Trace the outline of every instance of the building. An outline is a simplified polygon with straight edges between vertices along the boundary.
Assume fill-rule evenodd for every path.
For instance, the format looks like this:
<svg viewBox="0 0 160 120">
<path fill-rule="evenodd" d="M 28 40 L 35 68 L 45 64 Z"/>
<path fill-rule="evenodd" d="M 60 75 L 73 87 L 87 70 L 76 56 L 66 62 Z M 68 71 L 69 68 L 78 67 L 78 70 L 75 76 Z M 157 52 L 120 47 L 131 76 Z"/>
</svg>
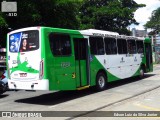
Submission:
<svg viewBox="0 0 160 120">
<path fill-rule="evenodd" d="M 134 28 L 132 28 L 132 36 L 141 37 L 146 37 L 147 35 L 147 30 L 137 30 Z"/>
</svg>

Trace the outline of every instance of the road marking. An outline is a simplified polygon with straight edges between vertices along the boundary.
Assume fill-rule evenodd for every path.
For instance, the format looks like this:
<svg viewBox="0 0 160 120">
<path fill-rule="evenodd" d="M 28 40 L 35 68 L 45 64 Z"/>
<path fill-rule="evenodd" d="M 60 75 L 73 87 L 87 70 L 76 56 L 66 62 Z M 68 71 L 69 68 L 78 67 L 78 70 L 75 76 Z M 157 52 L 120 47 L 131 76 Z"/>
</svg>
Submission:
<svg viewBox="0 0 160 120">
<path fill-rule="evenodd" d="M 143 100 L 149 101 L 153 100 L 149 98 Z"/>
<path fill-rule="evenodd" d="M 135 105 L 140 107 L 143 108 L 155 111 L 160 111 L 160 109 L 148 106 L 144 105 L 137 103 L 139 104 L 135 104 Z"/>
<path fill-rule="evenodd" d="M 59 105 L 53 105 L 48 107 L 49 108 L 53 108 Z"/>
</svg>

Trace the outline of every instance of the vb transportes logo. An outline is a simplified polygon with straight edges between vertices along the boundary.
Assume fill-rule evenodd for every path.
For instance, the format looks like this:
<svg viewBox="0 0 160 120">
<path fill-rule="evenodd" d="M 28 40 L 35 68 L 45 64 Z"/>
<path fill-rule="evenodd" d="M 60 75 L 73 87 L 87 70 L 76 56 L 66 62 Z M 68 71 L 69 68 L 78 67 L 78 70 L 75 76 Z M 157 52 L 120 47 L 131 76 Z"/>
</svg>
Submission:
<svg viewBox="0 0 160 120">
<path fill-rule="evenodd" d="M 3 12 L 8 13 L 5 15 L 10 16 L 17 16 L 17 12 L 16 14 L 17 10 L 17 2 L 12 2 L 2 1 L 1 4 L 1 12 Z"/>
</svg>

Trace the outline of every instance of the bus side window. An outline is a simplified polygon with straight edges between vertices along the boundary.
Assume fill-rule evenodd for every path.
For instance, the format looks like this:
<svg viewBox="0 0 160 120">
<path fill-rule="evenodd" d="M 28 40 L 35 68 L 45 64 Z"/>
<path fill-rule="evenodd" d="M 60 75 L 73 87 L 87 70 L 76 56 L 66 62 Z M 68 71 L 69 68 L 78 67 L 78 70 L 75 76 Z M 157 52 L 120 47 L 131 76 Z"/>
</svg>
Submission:
<svg viewBox="0 0 160 120">
<path fill-rule="evenodd" d="M 139 41 L 141 40 L 137 41 L 139 40 L 136 41 L 137 49 L 138 54 L 139 53 L 143 53 L 144 52 L 144 48 L 143 41 Z"/>
<path fill-rule="evenodd" d="M 117 50 L 116 39 L 114 38 L 104 38 L 105 46 L 105 48 L 106 54 L 110 55 L 111 54 L 117 54 Z"/>
<path fill-rule="evenodd" d="M 137 53 L 135 40 L 131 39 L 133 40 L 129 39 L 131 40 L 127 40 L 128 52 L 129 54 L 133 54 Z"/>
<path fill-rule="evenodd" d="M 71 45 L 70 36 L 66 34 L 52 33 L 50 33 L 49 37 L 51 52 L 52 50 L 53 55 L 58 56 L 67 56 L 71 55 Z"/>
<path fill-rule="evenodd" d="M 126 39 L 119 38 L 117 39 L 118 53 L 121 54 L 127 54 L 127 44 Z"/>
<path fill-rule="evenodd" d="M 89 38 L 90 46 L 90 50 L 92 55 L 104 55 L 104 45 L 103 38 L 101 37 L 91 37 Z"/>
</svg>

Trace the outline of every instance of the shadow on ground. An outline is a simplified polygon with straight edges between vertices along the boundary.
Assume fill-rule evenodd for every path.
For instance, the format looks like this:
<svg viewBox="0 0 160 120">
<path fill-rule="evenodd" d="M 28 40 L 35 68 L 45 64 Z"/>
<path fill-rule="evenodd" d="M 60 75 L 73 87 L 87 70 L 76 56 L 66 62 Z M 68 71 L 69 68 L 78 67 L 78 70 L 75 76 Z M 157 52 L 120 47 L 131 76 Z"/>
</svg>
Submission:
<svg viewBox="0 0 160 120">
<path fill-rule="evenodd" d="M 92 94 L 98 93 L 92 88 L 88 89 L 87 89 L 79 91 L 61 91 L 45 94 L 29 98 L 21 99 L 16 100 L 15 102 L 22 103 L 30 104 L 47 105 L 54 105 L 62 103 L 68 101 L 82 97 Z M 133 78 L 124 79 L 122 80 L 113 82 L 108 84 L 106 90 L 105 90 L 107 93 L 107 90 L 112 88 L 124 85 L 131 83 L 141 81 L 139 80 L 144 80 L 137 77 L 135 77 Z M 149 74 L 145 75 L 145 79 L 146 78 L 153 76 L 154 76 L 154 74 L 150 74 L 148 75 Z"/>
<path fill-rule="evenodd" d="M 7 97 L 9 95 L 7 94 L 1 94 L 0 97 L 0 99 L 3 98 Z"/>
</svg>

